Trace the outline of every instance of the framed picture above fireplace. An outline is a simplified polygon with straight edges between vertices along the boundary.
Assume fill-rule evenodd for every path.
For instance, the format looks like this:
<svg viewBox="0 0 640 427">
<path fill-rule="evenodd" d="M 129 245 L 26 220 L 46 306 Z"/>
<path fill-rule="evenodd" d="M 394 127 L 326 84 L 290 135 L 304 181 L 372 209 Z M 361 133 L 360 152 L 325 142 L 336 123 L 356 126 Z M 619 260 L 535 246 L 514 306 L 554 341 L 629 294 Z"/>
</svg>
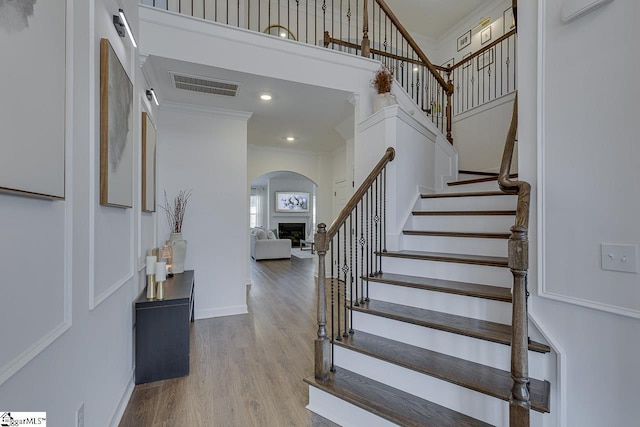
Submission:
<svg viewBox="0 0 640 427">
<path fill-rule="evenodd" d="M 283 212 L 304 213 L 309 212 L 309 193 L 303 192 L 276 192 L 275 212 Z"/>
</svg>

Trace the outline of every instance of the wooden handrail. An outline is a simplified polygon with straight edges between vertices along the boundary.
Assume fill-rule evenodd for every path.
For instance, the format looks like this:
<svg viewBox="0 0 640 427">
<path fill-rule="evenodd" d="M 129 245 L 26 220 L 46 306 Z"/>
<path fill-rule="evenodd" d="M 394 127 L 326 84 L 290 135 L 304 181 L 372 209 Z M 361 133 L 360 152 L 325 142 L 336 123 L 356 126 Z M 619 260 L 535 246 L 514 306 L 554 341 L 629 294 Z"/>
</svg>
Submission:
<svg viewBox="0 0 640 427">
<path fill-rule="evenodd" d="M 365 179 L 360 186 L 347 203 L 338 216 L 327 230 L 327 239 L 331 239 L 334 237 L 338 230 L 349 216 L 355 207 L 360 201 L 366 193 L 377 177 L 382 171 L 386 164 L 394 159 L 395 155 L 395 149 L 389 146 L 383 156 Z"/>
<path fill-rule="evenodd" d="M 515 226 L 521 226 L 528 229 L 530 197 L 530 184 L 524 181 L 510 180 L 509 177 L 516 140 L 518 111 L 518 96 L 516 91 L 511 122 L 508 132 L 504 150 L 498 179 L 498 183 L 502 191 L 511 194 L 518 194 L 518 201 L 517 205 Z"/>
<path fill-rule="evenodd" d="M 449 68 L 444 70 L 451 71 L 461 66 L 465 63 L 470 61 L 492 48 L 513 35 L 516 34 L 517 30 L 515 27 L 514 29 L 505 34 L 486 46 L 473 53 L 468 57 L 465 58 L 456 64 Z"/>
<path fill-rule="evenodd" d="M 396 16 L 385 2 L 384 0 L 375 0 L 380 7 L 390 20 L 398 29 L 400 33 L 422 61 L 445 91 L 449 94 L 453 93 L 453 84 L 447 82 L 438 72 L 435 66 L 431 63 L 427 57 Z"/>
<path fill-rule="evenodd" d="M 508 253 L 509 267 L 513 276 L 512 299 L 511 371 L 513 381 L 509 406 L 509 421 L 511 427 L 528 427 L 530 423 L 530 412 L 531 406 L 529 388 L 528 363 L 528 312 L 527 307 L 528 291 L 527 286 L 528 264 L 528 225 L 530 198 L 530 184 L 524 181 L 510 180 L 509 176 L 516 140 L 518 113 L 518 95 L 516 91 L 511 123 L 507 136 L 498 179 L 501 190 L 509 194 L 518 194 L 515 225 L 511 229 L 512 234 L 509 240 Z"/>
</svg>

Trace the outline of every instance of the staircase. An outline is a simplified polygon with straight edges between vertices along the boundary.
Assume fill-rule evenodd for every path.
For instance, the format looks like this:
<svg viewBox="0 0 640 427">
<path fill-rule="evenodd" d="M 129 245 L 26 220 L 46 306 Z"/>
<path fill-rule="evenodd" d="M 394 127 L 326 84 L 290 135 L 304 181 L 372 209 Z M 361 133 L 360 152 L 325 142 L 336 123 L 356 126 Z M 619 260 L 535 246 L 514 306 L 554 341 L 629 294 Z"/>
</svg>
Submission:
<svg viewBox="0 0 640 427">
<path fill-rule="evenodd" d="M 333 369 L 327 382 L 311 377 L 305 380 L 309 385 L 309 409 L 343 426 L 384 425 L 419 426 L 509 426 L 509 403 L 513 381 L 510 373 L 511 307 L 513 278 L 509 268 L 507 253 L 509 230 L 515 220 L 517 196 L 500 192 L 495 177 L 469 176 L 450 185 L 447 192 L 421 195 L 405 227 L 400 251 L 378 251 L 383 271 L 367 278 L 368 299 L 348 307 L 352 314 L 353 332 L 334 342 Z M 546 380 L 551 364 L 549 345 L 529 339 L 529 345 L 531 425 L 544 426 L 544 414 L 550 411 L 550 383 Z"/>
</svg>

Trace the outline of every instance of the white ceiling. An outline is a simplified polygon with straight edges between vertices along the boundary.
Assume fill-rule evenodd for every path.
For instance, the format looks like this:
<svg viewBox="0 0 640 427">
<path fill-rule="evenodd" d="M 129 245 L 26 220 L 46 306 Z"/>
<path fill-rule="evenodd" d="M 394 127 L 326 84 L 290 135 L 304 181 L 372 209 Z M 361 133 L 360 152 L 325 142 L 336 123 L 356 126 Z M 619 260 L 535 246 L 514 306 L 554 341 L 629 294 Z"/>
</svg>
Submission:
<svg viewBox="0 0 640 427">
<path fill-rule="evenodd" d="M 345 141 L 335 128 L 342 130 L 349 125 L 345 121 L 353 117 L 353 107 L 348 101 L 350 93 L 244 73 L 158 57 L 150 56 L 143 65 L 143 72 L 152 83 L 162 103 L 170 102 L 254 113 L 248 123 L 248 143 L 252 145 L 320 152 L 330 152 L 344 145 Z M 387 0 L 390 7 L 408 30 L 436 39 L 458 22 L 480 7 L 494 0 Z M 173 85 L 170 72 L 211 78 L 239 83 L 240 87 L 237 97 L 233 98 L 224 96 L 199 93 L 177 89 Z M 273 100 L 267 103 L 259 99 L 259 94 L 267 92 L 273 96 Z M 294 136 L 296 140 L 293 144 L 286 141 L 286 136 Z"/>
<path fill-rule="evenodd" d="M 202 65 L 151 56 L 144 64 L 145 74 L 153 76 L 154 88 L 162 104 L 169 102 L 253 113 L 248 123 L 248 144 L 320 152 L 333 151 L 346 143 L 335 128 L 353 114 L 353 107 L 348 100 L 352 93 L 292 82 Z M 173 86 L 170 72 L 217 79 L 241 84 L 237 96 L 233 97 L 200 93 L 178 89 Z M 272 95 L 273 99 L 267 103 L 259 99 L 259 95 L 266 92 Z M 292 143 L 286 141 L 286 136 L 293 136 L 297 139 Z"/>
</svg>

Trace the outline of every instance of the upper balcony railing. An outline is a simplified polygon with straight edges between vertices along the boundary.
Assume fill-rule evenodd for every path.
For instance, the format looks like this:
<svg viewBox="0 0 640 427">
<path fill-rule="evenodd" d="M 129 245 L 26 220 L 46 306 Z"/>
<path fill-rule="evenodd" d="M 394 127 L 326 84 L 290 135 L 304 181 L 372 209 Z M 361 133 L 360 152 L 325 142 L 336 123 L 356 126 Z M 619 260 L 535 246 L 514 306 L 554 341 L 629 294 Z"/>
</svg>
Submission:
<svg viewBox="0 0 640 427">
<path fill-rule="evenodd" d="M 397 81 L 447 138 L 453 144 L 451 129 L 453 116 L 514 91 L 516 87 L 515 77 L 516 44 L 515 29 L 450 67 L 437 66 L 432 63 L 383 0 L 140 0 L 143 4 L 175 12 L 268 34 L 273 36 L 294 40 L 380 60 L 392 71 Z"/>
</svg>

